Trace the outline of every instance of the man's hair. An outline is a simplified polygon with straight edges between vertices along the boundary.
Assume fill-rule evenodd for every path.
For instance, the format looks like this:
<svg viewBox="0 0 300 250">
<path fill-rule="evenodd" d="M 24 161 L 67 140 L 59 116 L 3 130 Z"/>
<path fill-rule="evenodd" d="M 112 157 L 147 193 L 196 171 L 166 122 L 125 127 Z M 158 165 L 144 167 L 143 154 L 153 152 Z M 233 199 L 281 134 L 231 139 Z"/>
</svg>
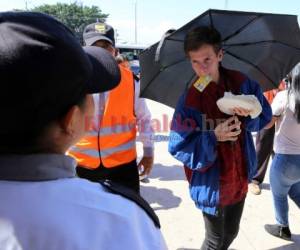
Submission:
<svg viewBox="0 0 300 250">
<path fill-rule="evenodd" d="M 190 51 L 194 51 L 198 49 L 204 45 L 212 45 L 214 49 L 214 50 L 217 54 L 220 50 L 222 46 L 222 41 L 220 33 L 214 27 L 208 26 L 200 26 L 196 28 L 195 28 L 187 33 L 187 34 L 184 41 L 184 50 L 187 55 Z"/>
</svg>

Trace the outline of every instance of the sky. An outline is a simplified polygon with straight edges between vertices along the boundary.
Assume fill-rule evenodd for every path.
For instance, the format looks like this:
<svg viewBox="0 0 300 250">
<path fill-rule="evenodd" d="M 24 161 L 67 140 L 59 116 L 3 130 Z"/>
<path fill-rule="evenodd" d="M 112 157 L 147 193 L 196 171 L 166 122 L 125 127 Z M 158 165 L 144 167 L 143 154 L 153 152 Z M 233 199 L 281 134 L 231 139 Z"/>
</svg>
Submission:
<svg viewBox="0 0 300 250">
<path fill-rule="evenodd" d="M 103 13 L 110 14 L 106 22 L 116 29 L 118 43 L 134 43 L 136 39 L 138 44 L 149 45 L 159 41 L 164 32 L 172 28 L 178 29 L 183 25 L 196 17 L 208 9 L 221 9 L 247 11 L 262 12 L 300 15 L 300 0 L 207 0 L 119 0 L 82 0 L 77 2 L 87 6 L 97 6 L 101 9 Z M 75 0 L 10 0 L 12 1 L 3 0 L 0 3 L 0 11 L 5 11 L 15 9 L 25 9 L 27 3 L 28 9 L 44 4 L 54 4 L 58 2 L 63 3 L 71 3 Z M 135 22 L 137 27 L 135 34 Z"/>
</svg>

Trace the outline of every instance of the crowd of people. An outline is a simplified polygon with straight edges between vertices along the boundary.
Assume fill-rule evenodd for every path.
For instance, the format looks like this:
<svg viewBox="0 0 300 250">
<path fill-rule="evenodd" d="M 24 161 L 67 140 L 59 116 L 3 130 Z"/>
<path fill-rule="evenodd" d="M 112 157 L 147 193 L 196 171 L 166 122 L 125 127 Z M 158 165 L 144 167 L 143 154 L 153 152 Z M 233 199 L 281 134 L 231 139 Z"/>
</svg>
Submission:
<svg viewBox="0 0 300 250">
<path fill-rule="evenodd" d="M 45 14 L 29 12 L 2 12 L 0 16 L 0 76 L 2 88 L 0 95 L 0 108 L 3 119 L 0 125 L 1 142 L 0 147 L 0 249 L 50 249 L 102 249 L 159 250 L 168 249 L 161 233 L 159 219 L 147 202 L 140 196 L 140 176 L 148 176 L 153 168 L 154 157 L 153 130 L 151 126 L 151 115 L 144 99 L 139 97 L 139 77 L 133 74 L 125 57 L 116 53 L 114 28 L 105 23 L 98 22 L 87 25 L 83 33 L 83 48 L 69 29 L 57 20 Z M 287 240 L 291 240 L 288 217 L 288 195 L 300 208 L 300 76 L 300 64 L 288 75 L 286 87 L 267 100 L 258 83 L 243 73 L 222 67 L 223 52 L 221 34 L 212 26 L 199 26 L 188 32 L 184 41 L 184 51 L 197 77 L 209 76 L 211 81 L 204 83 L 197 80 L 181 95 L 175 110 L 170 131 L 169 153 L 183 163 L 191 197 L 197 208 L 202 211 L 205 229 L 205 236 L 201 250 L 227 250 L 237 236 L 249 185 L 251 192 L 259 194 L 274 143 L 274 155 L 270 172 L 271 191 L 273 196 L 276 224 L 265 225 L 266 231 L 272 235 Z M 221 112 L 216 103 L 226 92 L 255 96 L 263 110 L 255 119 L 250 116 L 252 110 L 237 106 L 232 108 L 232 115 Z M 138 133 L 143 145 L 143 157 L 137 162 L 136 139 Z M 192 120 L 195 126 L 178 126 L 178 118 Z M 258 132 L 256 149 L 253 142 L 252 132 Z M 206 119 L 210 120 L 210 129 L 206 125 Z"/>
</svg>

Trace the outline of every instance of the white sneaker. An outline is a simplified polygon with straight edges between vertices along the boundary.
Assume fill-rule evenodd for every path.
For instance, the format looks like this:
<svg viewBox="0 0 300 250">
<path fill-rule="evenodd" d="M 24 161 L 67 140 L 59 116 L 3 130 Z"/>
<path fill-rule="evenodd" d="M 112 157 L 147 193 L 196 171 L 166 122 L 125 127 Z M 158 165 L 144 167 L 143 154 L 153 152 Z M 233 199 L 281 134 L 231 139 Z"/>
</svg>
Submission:
<svg viewBox="0 0 300 250">
<path fill-rule="evenodd" d="M 249 191 L 253 194 L 256 195 L 260 195 L 261 193 L 261 189 L 259 185 L 255 183 L 250 183 L 248 187 L 249 187 Z"/>
</svg>

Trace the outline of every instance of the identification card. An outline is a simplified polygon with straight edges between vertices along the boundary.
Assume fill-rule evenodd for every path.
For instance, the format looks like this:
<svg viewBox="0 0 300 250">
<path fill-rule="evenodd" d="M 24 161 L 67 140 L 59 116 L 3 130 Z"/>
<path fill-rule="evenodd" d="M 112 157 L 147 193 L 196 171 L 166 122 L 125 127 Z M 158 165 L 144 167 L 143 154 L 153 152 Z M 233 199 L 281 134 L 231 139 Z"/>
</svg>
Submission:
<svg viewBox="0 0 300 250">
<path fill-rule="evenodd" d="M 205 91 L 204 90 L 208 85 L 211 82 L 212 78 L 212 77 L 208 75 L 204 76 L 202 76 L 198 78 L 198 80 L 194 83 L 194 87 L 201 92 Z"/>
</svg>

